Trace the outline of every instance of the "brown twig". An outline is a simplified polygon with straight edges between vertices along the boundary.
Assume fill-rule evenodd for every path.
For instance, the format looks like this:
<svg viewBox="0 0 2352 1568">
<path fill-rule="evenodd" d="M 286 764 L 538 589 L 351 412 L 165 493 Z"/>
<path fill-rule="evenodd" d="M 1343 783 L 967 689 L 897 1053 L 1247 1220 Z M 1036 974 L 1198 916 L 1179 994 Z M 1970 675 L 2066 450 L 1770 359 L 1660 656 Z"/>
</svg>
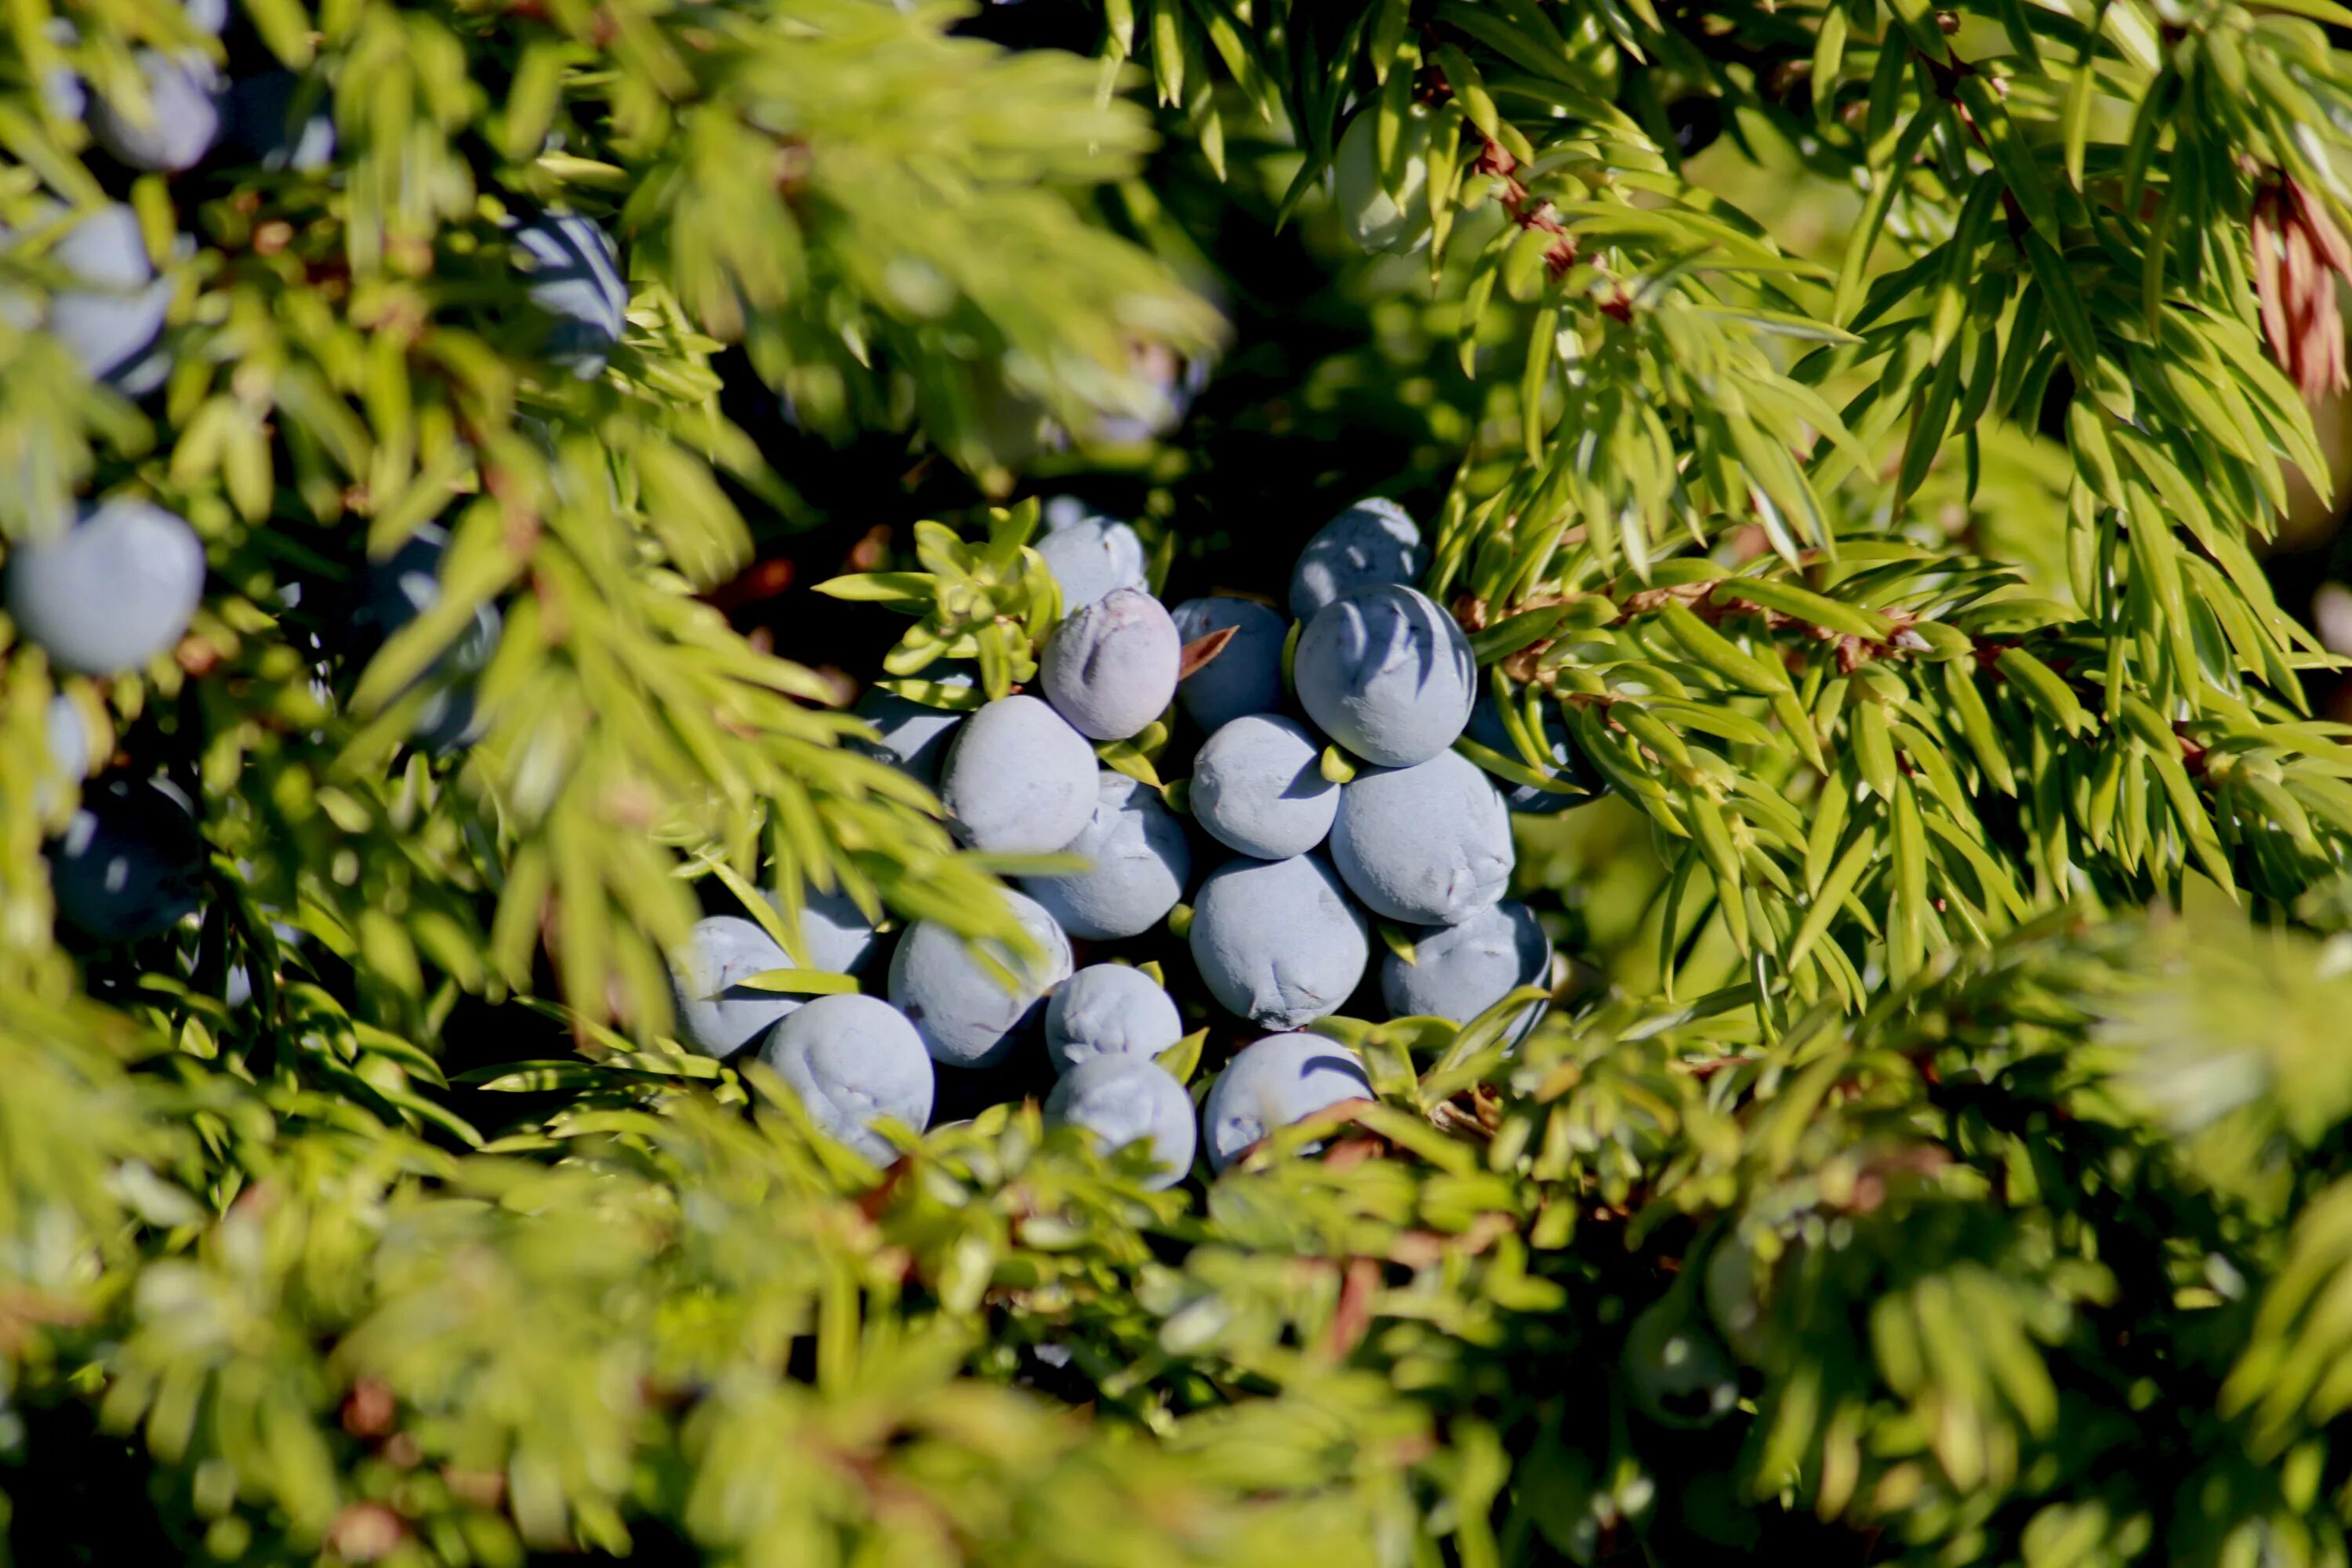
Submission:
<svg viewBox="0 0 2352 1568">
<path fill-rule="evenodd" d="M 1525 184 L 1517 178 L 1517 159 L 1496 142 L 1487 137 L 1472 166 L 1477 172 L 1500 180 L 1503 208 L 1514 223 L 1524 229 L 1544 232 L 1556 237 L 1544 252 L 1544 259 L 1551 277 L 1556 279 L 1565 275 L 1580 258 L 1579 248 L 1549 200 L 1532 199 Z"/>
</svg>

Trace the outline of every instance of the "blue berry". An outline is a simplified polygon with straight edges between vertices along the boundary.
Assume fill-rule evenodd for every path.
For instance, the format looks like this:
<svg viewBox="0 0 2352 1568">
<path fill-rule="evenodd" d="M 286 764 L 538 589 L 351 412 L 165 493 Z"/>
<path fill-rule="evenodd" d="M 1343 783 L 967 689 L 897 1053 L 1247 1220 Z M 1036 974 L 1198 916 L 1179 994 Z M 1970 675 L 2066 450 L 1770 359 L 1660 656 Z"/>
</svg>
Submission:
<svg viewBox="0 0 2352 1568">
<path fill-rule="evenodd" d="M 695 925 L 686 949 L 674 956 L 672 978 L 679 1042 L 704 1055 L 724 1058 L 803 1005 L 804 997 L 750 989 L 740 983 L 762 973 L 794 967 L 790 958 L 759 924 L 739 916 L 712 916 Z"/>
<path fill-rule="evenodd" d="M 877 731 L 878 744 L 856 743 L 868 753 L 887 762 L 929 787 L 937 788 L 950 737 L 966 714 L 917 703 L 877 686 L 862 695 L 853 712 Z M 939 684 L 964 688 L 971 687 L 973 679 L 968 670 L 955 670 L 936 678 Z"/>
<path fill-rule="evenodd" d="M 48 258 L 67 279 L 49 299 L 45 327 L 91 376 L 135 395 L 153 390 L 168 372 L 168 359 L 159 346 L 173 291 L 172 280 L 156 276 L 138 218 L 129 206 L 117 204 L 93 209 L 67 228 L 48 253 Z"/>
<path fill-rule="evenodd" d="M 79 75 L 68 66 L 57 65 L 43 70 L 39 89 L 44 106 L 52 119 L 61 121 L 79 122 L 85 117 L 89 100 L 86 88 Z"/>
<path fill-rule="evenodd" d="M 1369 587 L 1413 584 L 1425 574 L 1431 559 L 1416 525 L 1402 507 L 1382 498 L 1367 498 L 1341 512 L 1308 540 L 1293 570 L 1287 602 L 1293 618 L 1307 622 L 1326 606 Z"/>
<path fill-rule="evenodd" d="M 1191 810 L 1202 827 L 1233 849 L 1261 859 L 1281 859 L 1307 852 L 1328 837 L 1339 805 L 1341 790 L 1320 772 L 1320 749 L 1307 729 L 1294 721 L 1276 715 L 1255 714 L 1234 720 L 1213 733 L 1197 755 L 1190 786 Z"/>
<path fill-rule="evenodd" d="M 88 776 L 91 761 L 92 738 L 79 706 L 66 692 L 54 693 L 45 714 L 45 742 L 50 775 L 62 782 L 77 784 Z"/>
<path fill-rule="evenodd" d="M 87 89 L 80 76 L 69 64 L 58 63 L 44 68 L 38 87 L 47 110 L 53 119 L 61 121 L 81 122 L 88 107 Z M 79 43 L 79 32 L 69 19 L 52 16 L 42 27 L 48 41 L 62 48 L 71 48 Z"/>
<path fill-rule="evenodd" d="M 1043 500 L 1040 510 L 1040 521 L 1045 533 L 1051 534 L 1086 522 L 1107 521 L 1080 497 L 1069 494 L 1062 494 Z"/>
<path fill-rule="evenodd" d="M 1093 516 L 1059 527 L 1034 542 L 1034 547 L 1056 580 L 1066 616 L 1121 588 L 1149 590 L 1146 555 L 1139 539 L 1129 525 Z"/>
<path fill-rule="evenodd" d="M 121 163 L 137 170 L 179 173 L 194 168 L 212 147 L 220 132 L 219 77 L 210 62 L 200 51 L 141 48 L 134 56 L 146 87 L 144 112 L 134 113 L 131 107 L 98 95 L 89 104 L 87 121 L 94 142 Z"/>
<path fill-rule="evenodd" d="M 43 648 L 57 666 L 81 673 L 108 676 L 136 670 L 179 642 L 201 601 L 206 570 L 204 546 L 185 521 L 151 501 L 120 496 L 87 510 L 77 524 L 58 537 L 20 542 L 7 560 L 5 595 L 7 609 L 22 635 Z"/>
<path fill-rule="evenodd" d="M 1280 710 L 1286 700 L 1281 661 L 1289 623 L 1275 609 L 1250 600 L 1219 596 L 1190 600 L 1177 606 L 1171 616 L 1182 644 L 1189 645 L 1216 631 L 1231 628 L 1234 634 L 1213 659 L 1179 682 L 1178 698 L 1186 711 L 1203 732 L 1213 732 L 1239 717 Z"/>
<path fill-rule="evenodd" d="M 1374 912 L 1414 924 L 1455 925 L 1496 903 L 1506 891 L 1516 859 L 1508 816 L 1486 773 L 1457 752 L 1446 752 L 1412 767 L 1366 771 L 1344 787 L 1331 840 L 1333 861 L 1352 893 Z"/>
<path fill-rule="evenodd" d="M 800 914 L 800 938 L 814 968 L 834 973 L 856 973 L 869 959 L 878 940 L 873 924 L 845 892 L 821 893 L 806 889 Z M 781 902 L 773 893 L 767 893 L 767 901 L 781 913 Z"/>
<path fill-rule="evenodd" d="M 298 121 L 293 113 L 302 81 L 293 71 L 272 70 L 242 79 L 231 85 L 224 100 L 226 138 L 239 152 L 270 172 L 312 173 L 331 165 L 337 146 L 332 118 L 321 108 L 314 107 Z"/>
<path fill-rule="evenodd" d="M 1297 1122 L 1344 1100 L 1373 1097 L 1367 1076 L 1355 1055 L 1339 1043 L 1310 1033 L 1284 1033 L 1260 1038 L 1234 1057 L 1212 1085 L 1202 1106 L 1203 1140 L 1212 1168 L 1220 1172 L 1276 1129 Z"/>
<path fill-rule="evenodd" d="M 1465 730 L 1477 690 L 1477 671 L 1467 640 L 1450 616 L 1415 589 L 1394 584 L 1366 588 L 1318 612 L 1302 630 L 1293 668 L 1300 700 L 1318 728 L 1356 755 L 1381 766 L 1402 767 L 1424 762 L 1446 750 Z"/>
<path fill-rule="evenodd" d="M 437 524 L 424 524 L 386 560 L 369 568 L 353 619 L 362 652 L 370 656 L 390 637 L 439 602 L 443 565 L 450 542 L 449 534 Z M 498 646 L 503 618 L 494 604 L 478 605 L 467 629 L 417 680 L 435 689 L 418 713 L 413 735 L 418 746 L 442 752 L 473 739 L 476 729 L 471 681 L 488 664 Z"/>
<path fill-rule="evenodd" d="M 895 1157 L 895 1148 L 874 1129 L 882 1118 L 893 1118 L 919 1133 L 929 1124 L 937 1079 L 933 1063 L 914 1026 L 897 1009 L 876 998 L 846 994 L 816 997 L 772 1027 L 761 1047 L 761 1057 L 796 1091 L 812 1120 L 828 1134 L 872 1163 L 882 1164 Z"/>
<path fill-rule="evenodd" d="M 1013 989 L 980 962 L 958 932 L 928 921 L 916 922 L 905 934 L 894 954 L 888 974 L 888 996 L 917 1029 L 932 1058 L 942 1064 L 961 1068 L 990 1068 L 1010 1054 L 1018 1033 L 1052 989 L 1069 977 L 1073 962 L 1066 935 L 1043 908 L 1019 893 L 1005 894 L 1020 923 L 1043 952 L 1042 959 L 1024 963 L 1000 944 L 991 944 L 994 958 L 1012 974 Z"/>
<path fill-rule="evenodd" d="M 1138 935 L 1162 921 L 1180 900 L 1191 870 L 1191 849 L 1180 820 L 1168 809 L 1159 792 L 1124 774 L 1103 769 L 1098 774 L 1098 797 L 1089 825 L 1064 848 L 1093 862 L 1089 870 L 1066 876 L 1024 879 L 1022 886 L 1070 933 L 1087 940 L 1119 940 Z"/>
<path fill-rule="evenodd" d="M 1532 911 L 1520 902 L 1505 900 L 1453 926 L 1424 927 L 1412 933 L 1415 962 L 1410 965 L 1392 952 L 1383 957 L 1381 978 L 1383 998 L 1392 1016 L 1437 1016 L 1465 1024 L 1519 986 L 1548 983 L 1552 950 Z M 1513 1032 L 1522 1034 L 1540 1017 L 1542 1004 L 1530 1005 Z"/>
<path fill-rule="evenodd" d="M 1104 963 L 1080 969 L 1054 994 L 1047 1006 L 1044 1026 L 1048 1052 L 1059 1070 L 1066 1071 L 1098 1056 L 1116 1055 L 1150 1058 L 1179 1042 L 1184 1031 L 1173 999 L 1144 972 L 1126 964 Z"/>
<path fill-rule="evenodd" d="M 1151 1190 L 1163 1189 L 1181 1181 L 1191 1167 L 1196 1144 L 1192 1101 L 1182 1085 L 1149 1058 L 1107 1054 L 1080 1062 L 1063 1076 L 1047 1099 L 1044 1111 L 1048 1125 L 1076 1125 L 1095 1133 L 1107 1152 L 1146 1141 L 1157 1171 L 1143 1184 Z"/>
<path fill-rule="evenodd" d="M 524 258 L 530 300 L 554 320 L 543 345 L 547 356 L 583 380 L 598 375 L 625 331 L 629 292 L 620 272 L 618 250 L 609 235 L 592 221 L 576 214 L 550 214 L 518 227 L 513 237 Z"/>
<path fill-rule="evenodd" d="M 54 811 L 66 793 L 82 784 L 100 759 L 92 754 L 102 738 L 94 733 L 79 705 L 65 692 L 54 693 L 45 712 L 44 742 L 47 759 L 46 771 L 33 787 L 35 812 L 45 817 Z"/>
<path fill-rule="evenodd" d="M 119 782 L 84 794 L 82 805 L 48 852 L 52 888 L 59 916 L 87 935 L 103 942 L 126 942 L 159 934 L 198 909 L 207 850 L 186 797 L 163 782 Z"/>
<path fill-rule="evenodd" d="M 1196 968 L 1208 989 L 1225 1008 L 1265 1027 L 1291 1029 L 1336 1011 L 1361 980 L 1370 954 L 1364 916 L 1349 902 L 1331 868 L 1317 856 L 1301 856 L 1276 862 L 1236 858 L 1208 877 L 1196 901 L 1188 940 Z"/>
<path fill-rule="evenodd" d="M 1044 700 L 1017 694 L 984 704 L 957 728 L 945 756 L 940 798 L 951 826 L 962 841 L 981 850 L 1009 852 L 1059 851 L 1086 831 L 1097 813 L 1098 763 L 1090 744 Z"/>
<path fill-rule="evenodd" d="M 1160 602 L 1138 590 L 1118 589 L 1066 616 L 1050 636 L 1041 660 L 1041 684 L 1053 705 L 1079 733 L 1098 741 L 1123 740 L 1138 734 L 1166 711 L 1175 693 L 1181 648 L 1176 627 Z"/>
</svg>

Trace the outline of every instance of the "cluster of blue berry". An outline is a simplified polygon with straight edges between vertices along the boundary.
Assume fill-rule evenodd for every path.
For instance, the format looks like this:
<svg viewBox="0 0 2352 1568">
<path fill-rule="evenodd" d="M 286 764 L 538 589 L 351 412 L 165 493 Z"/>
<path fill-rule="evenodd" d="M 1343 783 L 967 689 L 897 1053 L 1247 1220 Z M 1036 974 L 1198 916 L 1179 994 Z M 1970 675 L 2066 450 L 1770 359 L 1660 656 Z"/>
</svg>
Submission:
<svg viewBox="0 0 2352 1568">
<path fill-rule="evenodd" d="M 1320 529 L 1297 559 L 1283 607 L 1241 596 L 1198 597 L 1168 609 L 1150 590 L 1144 546 L 1129 525 L 1057 506 L 1035 551 L 1059 584 L 1065 614 L 1039 651 L 1037 693 L 1016 692 L 958 711 L 876 689 L 858 704 L 881 756 L 934 789 L 957 838 L 979 850 L 1074 855 L 1086 870 L 1024 879 L 1011 900 L 1035 954 L 971 947 L 947 928 L 919 921 L 898 938 L 880 997 L 842 994 L 807 1002 L 740 984 L 791 962 L 758 923 L 726 914 L 703 921 L 678 968 L 684 1039 L 705 1052 L 756 1050 L 798 1089 L 815 1121 L 872 1159 L 889 1157 L 882 1118 L 920 1130 L 941 1100 L 987 1102 L 982 1079 L 1019 1093 L 1024 1059 L 1051 1067 L 1046 1119 L 1087 1128 L 1111 1148 L 1146 1142 L 1158 1184 L 1183 1180 L 1199 1157 L 1220 1171 L 1274 1130 L 1370 1091 L 1362 1065 L 1347 1047 L 1306 1027 L 1342 1008 L 1371 973 L 1373 920 L 1392 923 L 1377 984 L 1389 1014 L 1469 1021 L 1523 986 L 1549 984 L 1554 954 L 1531 910 L 1505 898 L 1515 864 L 1510 812 L 1556 810 L 1589 798 L 1596 785 L 1565 734 L 1547 732 L 1551 786 L 1500 784 L 1454 746 L 1464 736 L 1506 757 L 1519 754 L 1455 620 L 1414 585 L 1430 564 L 1419 528 L 1392 502 L 1364 500 Z M 1186 1021 L 1159 967 L 1122 960 L 1178 928 L 1208 1013 L 1257 1031 L 1195 1096 L 1162 1062 L 1181 1051 Z M 1163 790 L 1104 764 L 1097 744 L 1136 739 L 1171 713 L 1180 707 L 1196 740 L 1190 777 Z M 803 917 L 810 962 L 854 976 L 873 958 L 878 937 L 845 900 L 819 900 Z M 969 690 L 972 674 L 957 670 L 934 684 Z"/>
</svg>

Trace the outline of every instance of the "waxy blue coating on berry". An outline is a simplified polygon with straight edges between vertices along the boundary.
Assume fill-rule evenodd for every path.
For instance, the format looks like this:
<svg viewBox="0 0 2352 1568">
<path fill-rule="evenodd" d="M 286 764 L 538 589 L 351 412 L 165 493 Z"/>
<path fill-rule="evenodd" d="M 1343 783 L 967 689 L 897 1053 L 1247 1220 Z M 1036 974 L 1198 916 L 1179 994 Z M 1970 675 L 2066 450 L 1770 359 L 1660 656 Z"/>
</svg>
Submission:
<svg viewBox="0 0 2352 1568">
<path fill-rule="evenodd" d="M 1166 711 L 1175 694 L 1181 648 L 1175 625 L 1159 601 L 1136 589 L 1118 589 L 1066 616 L 1050 636 L 1041 659 L 1041 684 L 1053 705 L 1077 731 L 1097 741 L 1124 740 L 1137 735 Z"/>
<path fill-rule="evenodd" d="M 361 647 L 372 656 L 383 641 L 438 604 L 442 592 L 441 575 L 451 541 L 448 532 L 436 522 L 420 526 L 389 558 L 370 567 L 353 618 Z M 472 739 L 477 727 L 471 682 L 495 653 L 504 621 L 497 605 L 486 602 L 478 605 L 465 630 L 413 684 L 434 688 L 418 712 L 413 736 L 417 746 L 441 752 Z"/>
<path fill-rule="evenodd" d="M 897 1009 L 877 998 L 844 994 L 816 997 L 775 1026 L 761 1044 L 760 1056 L 796 1091 L 812 1120 L 829 1135 L 873 1164 L 884 1164 L 897 1155 L 894 1147 L 874 1129 L 884 1117 L 894 1119 L 918 1133 L 929 1124 L 936 1089 L 936 1068 L 915 1026 Z"/>
<path fill-rule="evenodd" d="M 1393 952 L 1383 956 L 1381 977 L 1383 998 L 1392 1016 L 1437 1016 L 1465 1024 L 1519 986 L 1547 984 L 1550 971 L 1552 948 L 1531 910 L 1523 903 L 1507 900 L 1453 926 L 1423 927 L 1412 933 L 1415 962 L 1410 964 Z M 1530 1005 L 1511 1032 L 1523 1035 L 1543 1011 L 1540 1003 Z"/>
<path fill-rule="evenodd" d="M 1307 622 L 1326 606 L 1368 587 L 1415 584 L 1428 568 L 1430 557 L 1417 527 L 1401 506 L 1381 498 L 1367 498 L 1341 512 L 1309 539 L 1294 567 L 1286 601 L 1293 618 Z"/>
<path fill-rule="evenodd" d="M 146 83 L 144 116 L 135 116 L 128 103 L 119 104 L 99 94 L 89 104 L 87 122 L 94 142 L 121 163 L 132 169 L 176 174 L 194 168 L 217 140 L 221 126 L 219 75 L 209 60 L 198 51 L 140 48 L 133 57 Z"/>
<path fill-rule="evenodd" d="M 1203 732 L 1213 732 L 1235 719 L 1255 713 L 1277 711 L 1286 704 L 1281 661 L 1289 622 L 1271 606 L 1235 597 L 1216 596 L 1188 600 L 1171 612 L 1181 643 L 1188 646 L 1217 631 L 1231 628 L 1234 633 L 1214 658 L 1179 682 L 1177 700 Z"/>
<path fill-rule="evenodd" d="M 1208 989 L 1225 1008 L 1265 1027 L 1291 1029 L 1336 1011 L 1361 980 L 1370 954 L 1365 917 L 1349 900 L 1328 863 L 1309 854 L 1278 861 L 1235 859 L 1209 875 L 1196 900 L 1188 942 L 1196 968 Z"/>
<path fill-rule="evenodd" d="M 1229 847 L 1260 859 L 1283 859 L 1312 850 L 1328 837 L 1340 803 L 1340 788 L 1321 773 L 1319 745 L 1303 725 L 1279 715 L 1253 714 L 1235 720 L 1218 730 L 1197 753 L 1190 785 L 1190 809 L 1202 826 Z"/>
<path fill-rule="evenodd" d="M 1276 1130 L 1297 1122 L 1341 1101 L 1373 1096 L 1360 1060 L 1343 1045 L 1316 1034 L 1284 1033 L 1260 1038 L 1234 1056 L 1211 1086 L 1202 1109 L 1202 1139 L 1212 1168 L 1220 1172 Z"/>
<path fill-rule="evenodd" d="M 836 890 L 826 894 L 805 889 L 800 914 L 800 938 L 815 970 L 846 973 L 856 973 L 871 957 L 878 939 L 872 923 L 845 893 Z M 772 892 L 762 895 L 781 914 L 781 902 Z"/>
<path fill-rule="evenodd" d="M 1155 1191 L 1180 1183 L 1192 1167 L 1196 1143 L 1192 1104 L 1183 1086 L 1149 1057 L 1108 1055 L 1094 1057 L 1075 1066 L 1060 1079 L 1045 1102 L 1045 1114 L 1048 1125 L 1076 1125 L 1095 1132 L 1108 1152 L 1147 1139 L 1156 1171 L 1143 1184 Z"/>
<path fill-rule="evenodd" d="M 42 793 L 80 783 L 89 773 L 93 739 L 79 705 L 66 692 L 54 693 L 46 710 L 44 741 L 47 753 L 48 781 L 36 790 L 37 808 L 45 812 L 53 795 Z"/>
<path fill-rule="evenodd" d="M 1025 963 L 1001 944 L 991 944 L 993 954 L 1015 983 L 1012 990 L 983 964 L 955 931 L 929 921 L 917 921 L 904 935 L 892 957 L 887 985 L 889 998 L 916 1027 L 932 1058 L 944 1065 L 961 1068 L 992 1067 L 1011 1051 L 1020 1030 L 1054 988 L 1070 977 L 1072 958 L 1066 934 L 1043 908 L 1020 893 L 1004 894 L 1023 928 L 1043 952 L 1043 958 Z"/>
<path fill-rule="evenodd" d="M 1417 590 L 1398 585 L 1370 587 L 1324 608 L 1302 630 L 1294 657 L 1294 677 L 1301 703 L 1318 728 L 1355 755 L 1383 767 L 1402 767 L 1427 761 L 1450 747 L 1464 731 L 1477 692 L 1477 670 L 1466 638 L 1450 616 Z"/>
<path fill-rule="evenodd" d="M 1140 934 L 1163 920 L 1180 900 L 1192 869 L 1192 851 L 1182 826 L 1156 790 L 1124 774 L 1103 769 L 1097 775 L 1097 801 L 1088 826 L 1063 849 L 1092 862 L 1089 870 L 1065 876 L 1024 879 L 1022 885 L 1070 934 L 1090 941 L 1121 940 Z"/>
<path fill-rule="evenodd" d="M 610 352 L 624 335 L 629 292 L 621 273 L 618 250 L 611 237 L 588 218 L 576 214 L 549 214 L 516 228 L 514 236 L 529 281 L 528 296 L 552 319 L 543 348 L 549 357 L 581 379 L 592 379 L 603 370 Z"/>
<path fill-rule="evenodd" d="M 96 209 L 67 228 L 48 253 L 48 259 L 72 282 L 61 286 L 49 299 L 46 330 L 69 351 L 89 375 L 135 395 L 152 391 L 168 373 L 168 357 L 158 348 L 173 289 L 171 279 L 156 276 L 138 217 L 129 206 L 116 204 Z"/>
<path fill-rule="evenodd" d="M 178 643 L 201 603 L 206 570 L 204 545 L 184 520 L 149 500 L 121 496 L 98 503 L 60 536 L 22 542 L 5 562 L 5 605 L 20 634 L 42 648 L 58 667 L 82 673 L 110 677 L 137 669 Z"/>
<path fill-rule="evenodd" d="M 679 1043 L 704 1055 L 719 1058 L 730 1054 L 803 1005 L 804 996 L 749 989 L 740 983 L 762 973 L 794 967 L 788 954 L 754 921 L 736 916 L 712 916 L 696 923 L 685 950 L 672 956 L 672 980 Z"/>
<path fill-rule="evenodd" d="M 1508 815 L 1486 772 L 1456 752 L 1446 752 L 1411 768 L 1368 770 L 1344 786 L 1330 841 L 1333 862 L 1350 891 L 1376 914 L 1415 924 L 1453 925 L 1496 904 L 1507 889 L 1516 858 Z"/>
<path fill-rule="evenodd" d="M 1067 615 L 1121 588 L 1148 590 L 1149 581 L 1146 555 L 1139 538 L 1128 524 L 1089 516 L 1059 527 L 1032 543 L 1058 584 L 1064 614 Z"/>
<path fill-rule="evenodd" d="M 940 794 L 950 825 L 963 843 L 982 850 L 1029 853 L 1061 850 L 1086 830 L 1095 816 L 1099 766 L 1091 745 L 1043 700 L 1016 694 L 984 704 L 956 730 L 944 761 Z"/>
<path fill-rule="evenodd" d="M 870 754 L 890 763 L 928 787 L 937 788 L 950 738 L 967 713 L 922 705 L 876 686 L 865 691 L 852 711 L 876 730 L 879 743 L 855 742 Z M 935 678 L 938 684 L 969 689 L 974 682 L 970 671 L 957 670 Z"/>
<path fill-rule="evenodd" d="M 1119 963 L 1101 963 L 1080 969 L 1054 994 L 1047 1005 L 1045 1022 L 1046 1047 L 1058 1071 L 1066 1071 L 1097 1056 L 1115 1055 L 1150 1058 L 1179 1042 L 1184 1033 L 1178 1009 L 1167 992 L 1139 969 Z"/>
</svg>

